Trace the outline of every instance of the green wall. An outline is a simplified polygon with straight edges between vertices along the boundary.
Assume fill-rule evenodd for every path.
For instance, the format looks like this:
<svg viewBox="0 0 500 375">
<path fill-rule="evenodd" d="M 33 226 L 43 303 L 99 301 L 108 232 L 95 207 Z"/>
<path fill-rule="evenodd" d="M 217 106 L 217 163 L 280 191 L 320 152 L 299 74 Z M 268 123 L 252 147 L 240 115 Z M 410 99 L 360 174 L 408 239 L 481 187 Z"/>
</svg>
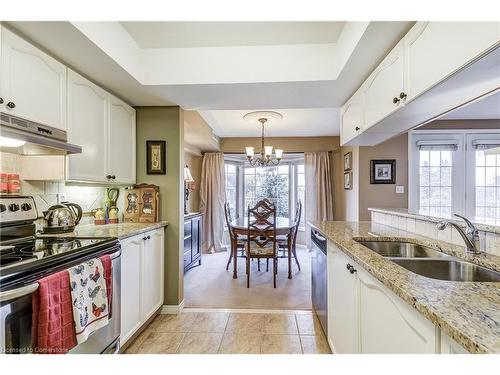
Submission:
<svg viewBox="0 0 500 375">
<path fill-rule="evenodd" d="M 160 219 L 169 222 L 165 235 L 165 274 L 164 305 L 178 305 L 183 299 L 183 268 L 182 249 L 183 239 L 180 235 L 183 224 L 183 196 L 182 192 L 183 164 L 183 113 L 179 107 L 136 107 L 137 163 L 137 182 L 154 184 L 160 186 Z M 167 151 L 167 175 L 146 175 L 146 140 L 165 140 Z"/>
</svg>

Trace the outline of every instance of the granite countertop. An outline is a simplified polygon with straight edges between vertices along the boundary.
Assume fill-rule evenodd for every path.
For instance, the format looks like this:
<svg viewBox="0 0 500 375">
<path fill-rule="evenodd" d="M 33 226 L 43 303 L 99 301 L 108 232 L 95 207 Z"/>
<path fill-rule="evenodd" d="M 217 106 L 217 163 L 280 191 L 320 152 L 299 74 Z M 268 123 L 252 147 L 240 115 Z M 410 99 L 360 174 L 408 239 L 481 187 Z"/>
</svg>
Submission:
<svg viewBox="0 0 500 375">
<path fill-rule="evenodd" d="M 154 223 L 124 223 L 100 225 L 88 224 L 82 225 L 78 225 L 73 232 L 61 234 L 57 234 L 37 235 L 41 237 L 43 236 L 72 237 L 76 236 L 83 237 L 115 237 L 121 240 L 130 237 L 149 231 L 168 226 L 168 222 L 164 221 Z"/>
<path fill-rule="evenodd" d="M 487 254 L 476 256 L 466 254 L 463 247 L 421 236 L 376 223 L 366 222 L 312 222 L 311 225 L 315 228 L 367 271 L 437 326 L 445 333 L 472 353 L 500 353 L 500 283 L 488 282 L 456 282 L 431 279 L 411 272 L 356 242 L 355 240 L 367 240 L 376 238 L 380 240 L 407 240 L 429 246 L 455 256 L 500 271 L 500 257 Z"/>
</svg>

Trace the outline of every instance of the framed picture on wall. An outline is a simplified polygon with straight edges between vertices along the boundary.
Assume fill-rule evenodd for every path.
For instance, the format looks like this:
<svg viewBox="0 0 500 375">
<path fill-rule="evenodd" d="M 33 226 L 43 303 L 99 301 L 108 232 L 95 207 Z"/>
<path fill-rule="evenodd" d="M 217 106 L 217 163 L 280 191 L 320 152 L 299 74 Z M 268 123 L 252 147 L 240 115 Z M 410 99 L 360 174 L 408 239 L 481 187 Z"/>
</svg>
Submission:
<svg viewBox="0 0 500 375">
<path fill-rule="evenodd" d="M 347 190 L 352 190 L 352 171 L 349 171 L 344 173 L 344 189 Z"/>
<path fill-rule="evenodd" d="M 146 165 L 147 174 L 166 174 L 166 141 L 160 140 L 147 140 L 146 143 L 146 159 L 147 167 Z"/>
<path fill-rule="evenodd" d="M 396 160 L 370 160 L 370 171 L 371 169 L 370 178 L 370 184 L 396 184 Z"/>
<path fill-rule="evenodd" d="M 347 152 L 349 153 L 344 154 L 344 171 L 348 171 L 352 169 L 352 152 Z"/>
</svg>

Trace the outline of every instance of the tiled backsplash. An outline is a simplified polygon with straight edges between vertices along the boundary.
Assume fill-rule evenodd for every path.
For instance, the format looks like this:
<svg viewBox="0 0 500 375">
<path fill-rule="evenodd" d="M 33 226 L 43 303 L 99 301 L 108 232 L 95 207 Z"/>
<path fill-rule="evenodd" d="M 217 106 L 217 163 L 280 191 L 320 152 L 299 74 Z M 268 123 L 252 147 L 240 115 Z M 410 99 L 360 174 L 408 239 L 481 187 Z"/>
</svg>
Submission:
<svg viewBox="0 0 500 375">
<path fill-rule="evenodd" d="M 84 213 L 88 213 L 95 208 L 100 207 L 104 197 L 105 187 L 67 185 L 63 182 L 25 181 L 21 180 L 21 190 L 22 194 L 31 195 L 34 197 L 39 217 L 43 216 L 43 212 L 53 205 L 65 201 L 73 202 L 81 206 Z M 93 220 L 86 214 L 82 220 L 82 224 L 91 222 Z"/>
<path fill-rule="evenodd" d="M 449 242 L 460 246 L 464 246 L 464 242 L 460 235 L 456 229 L 448 226 L 443 230 L 437 230 L 436 224 L 440 218 L 415 217 L 416 215 L 409 214 L 400 209 L 396 209 L 392 211 L 389 209 L 370 209 L 372 222 L 381 224 L 427 237 L 437 239 L 441 241 Z M 481 230 L 481 226 L 479 226 L 480 246 L 481 250 L 493 255 L 500 256 L 500 227 L 497 231 L 491 230 Z"/>
</svg>

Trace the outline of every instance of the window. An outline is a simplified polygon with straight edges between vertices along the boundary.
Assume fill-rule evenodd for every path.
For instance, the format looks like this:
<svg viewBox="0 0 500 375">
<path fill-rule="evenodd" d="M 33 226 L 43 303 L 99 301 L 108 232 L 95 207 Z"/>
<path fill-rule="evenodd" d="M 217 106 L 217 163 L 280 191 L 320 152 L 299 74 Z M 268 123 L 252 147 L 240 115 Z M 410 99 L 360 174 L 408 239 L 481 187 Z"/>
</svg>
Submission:
<svg viewBox="0 0 500 375">
<path fill-rule="evenodd" d="M 454 213 L 461 214 L 472 218 L 477 222 L 496 225 L 500 225 L 500 132 L 494 133 L 490 131 L 449 130 L 445 133 L 434 131 L 415 131 L 410 133 L 409 140 L 409 207 L 420 214 L 439 217 L 451 217 Z"/>
<path fill-rule="evenodd" d="M 420 213 L 424 215 L 447 217 L 451 216 L 452 202 L 453 193 L 452 188 L 453 158 L 453 152 L 456 151 L 456 144 L 451 143 L 437 144 L 429 144 L 422 141 L 417 142 L 419 150 L 419 182 L 418 201 Z"/>
<path fill-rule="evenodd" d="M 290 161 L 277 166 L 261 167 L 252 167 L 238 155 L 225 155 L 225 174 L 226 198 L 229 202 L 233 219 L 245 214 L 248 206 L 254 206 L 260 199 L 267 198 L 277 204 L 277 215 L 292 218 L 295 212 L 295 205 L 298 200 L 302 201 L 302 215 L 300 229 L 304 230 L 305 218 L 305 183 L 304 164 L 302 155 L 287 155 Z"/>
<path fill-rule="evenodd" d="M 267 198 L 276 204 L 277 211 L 277 215 L 286 217 L 289 216 L 289 210 L 290 186 L 289 182 L 290 166 L 287 164 L 283 165 L 268 167 L 244 167 L 244 207 L 253 206 L 260 200 Z"/>
<path fill-rule="evenodd" d="M 237 210 L 237 183 L 238 177 L 237 172 L 238 168 L 237 165 L 225 162 L 225 183 L 226 199 L 229 203 L 231 214 L 235 219 Z"/>
<path fill-rule="evenodd" d="M 475 201 L 474 208 L 476 220 L 487 224 L 500 225 L 500 142 L 496 141 L 475 139 L 471 141 L 473 148 L 475 163 L 474 161 L 475 179 Z"/>
<path fill-rule="evenodd" d="M 296 164 L 296 178 L 297 192 L 296 201 L 302 202 L 302 213 L 299 228 L 305 229 L 305 179 L 304 164 Z"/>
</svg>

